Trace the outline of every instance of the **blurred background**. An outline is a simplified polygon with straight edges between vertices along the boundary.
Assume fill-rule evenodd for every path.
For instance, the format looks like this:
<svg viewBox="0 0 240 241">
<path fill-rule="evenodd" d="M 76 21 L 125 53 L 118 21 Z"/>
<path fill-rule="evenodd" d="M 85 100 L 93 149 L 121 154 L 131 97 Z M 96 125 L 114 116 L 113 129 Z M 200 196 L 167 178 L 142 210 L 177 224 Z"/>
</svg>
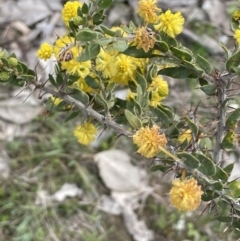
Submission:
<svg viewBox="0 0 240 241">
<path fill-rule="evenodd" d="M 232 241 L 240 237 L 240 232 L 214 220 L 214 212 L 204 211 L 208 203 L 203 203 L 195 213 L 181 213 L 169 205 L 168 195 L 172 179 L 175 175 L 174 170 L 165 175 L 160 172 L 149 172 L 152 163 L 136 154 L 136 149 L 126 137 L 117 138 L 113 131 L 107 130 L 89 147 L 81 146 L 72 134 L 77 121 L 64 122 L 68 113 L 47 113 L 46 102 L 50 96 L 46 95 L 40 100 L 39 93 L 28 88 L 15 88 L 1 84 L 0 95 L 0 240 L 9 241 L 163 241 L 200 241 L 217 240 Z M 66 29 L 61 19 L 61 11 L 66 1 L 54 0 L 0 0 L 0 47 L 13 53 L 30 67 L 36 70 L 38 80 L 47 80 L 47 76 L 54 71 L 54 62 L 39 61 L 36 56 L 36 52 L 42 42 L 54 43 L 58 37 L 66 33 Z M 234 45 L 230 23 L 231 15 L 239 6 L 239 1 L 201 0 L 158 0 L 158 6 L 164 10 L 181 11 L 185 18 L 184 32 L 177 38 L 187 47 L 211 61 L 216 69 L 222 70 L 225 57 L 220 42 L 229 47 Z M 206 95 L 196 88 L 197 80 L 176 80 L 168 78 L 170 94 L 165 103 L 170 104 L 179 115 L 184 115 Z M 139 19 L 135 13 L 138 5 L 138 0 L 115 0 L 111 8 L 107 10 L 105 24 L 109 27 L 127 23 L 131 20 L 140 25 Z M 210 112 L 204 102 L 199 108 L 203 115 Z"/>
</svg>

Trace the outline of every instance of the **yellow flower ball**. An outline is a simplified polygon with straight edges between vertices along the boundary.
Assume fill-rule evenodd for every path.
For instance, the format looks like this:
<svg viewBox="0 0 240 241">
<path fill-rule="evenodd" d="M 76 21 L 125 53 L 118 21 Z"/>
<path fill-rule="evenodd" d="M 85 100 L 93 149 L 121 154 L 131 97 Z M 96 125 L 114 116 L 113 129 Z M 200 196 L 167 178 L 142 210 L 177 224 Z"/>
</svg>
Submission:
<svg viewBox="0 0 240 241">
<path fill-rule="evenodd" d="M 203 193 L 203 192 L 197 182 L 194 178 L 189 178 L 191 179 L 186 179 L 183 181 L 179 180 L 181 179 L 176 179 L 172 181 L 173 186 L 170 191 L 170 196 L 171 204 L 175 207 L 180 211 L 193 211 L 198 208 L 201 202 L 201 197 Z"/>
<path fill-rule="evenodd" d="M 145 22 L 148 23 L 155 23 L 159 20 L 158 19 L 157 13 L 161 12 L 161 9 L 156 6 L 157 1 L 155 0 L 140 0 L 138 4 L 139 4 L 139 6 L 137 12 L 138 13 L 140 17 L 142 17 Z"/>
<path fill-rule="evenodd" d="M 40 47 L 38 51 L 37 52 L 37 56 L 41 59 L 45 60 L 50 59 L 53 53 L 53 48 L 50 44 L 46 43 L 43 43 Z"/>
<path fill-rule="evenodd" d="M 77 1 L 68 1 L 64 6 L 64 7 L 62 11 L 62 18 L 65 24 L 65 25 L 69 26 L 69 21 L 73 20 L 77 15 L 77 11 L 79 7 L 82 7 L 82 3 Z"/>
<path fill-rule="evenodd" d="M 153 79 L 151 84 L 150 84 L 148 89 L 151 90 L 158 92 L 158 95 L 161 97 L 166 97 L 168 95 L 169 91 L 167 80 L 166 82 L 161 76 L 158 76 Z"/>
<path fill-rule="evenodd" d="M 169 10 L 165 11 L 167 12 L 161 14 L 159 17 L 159 24 L 154 25 L 155 29 L 158 31 L 162 31 L 169 35 L 170 37 L 175 38 L 176 36 L 177 35 L 181 33 L 183 29 L 184 19 L 180 11 L 174 14 Z"/>
<path fill-rule="evenodd" d="M 234 33 L 234 37 L 239 45 L 240 45 L 240 29 L 237 29 Z"/>
<path fill-rule="evenodd" d="M 148 127 L 143 127 L 137 131 L 133 137 L 133 141 L 139 148 L 137 152 L 144 156 L 148 158 L 152 158 L 153 157 L 161 151 L 162 147 L 165 147 L 167 143 L 167 140 L 164 134 L 159 134 L 159 127 L 156 125 L 154 125 L 151 129 Z"/>
<path fill-rule="evenodd" d="M 79 143 L 84 145 L 88 145 L 93 141 L 94 141 L 96 136 L 97 130 L 95 126 L 90 122 L 84 122 L 83 124 L 76 126 L 75 130 L 74 131 L 74 135 L 78 140 Z"/>
</svg>

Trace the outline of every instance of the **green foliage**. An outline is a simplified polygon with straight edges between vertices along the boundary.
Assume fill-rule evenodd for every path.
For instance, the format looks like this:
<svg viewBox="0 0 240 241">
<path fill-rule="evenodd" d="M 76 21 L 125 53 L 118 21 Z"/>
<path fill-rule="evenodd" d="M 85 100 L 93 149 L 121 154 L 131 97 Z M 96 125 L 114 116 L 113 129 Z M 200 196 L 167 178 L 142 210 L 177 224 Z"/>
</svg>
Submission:
<svg viewBox="0 0 240 241">
<path fill-rule="evenodd" d="M 130 137 L 141 128 L 157 125 L 160 129 L 150 137 L 144 137 L 142 148 L 157 149 L 156 155 L 161 159 L 162 163 L 151 167 L 149 171 L 158 171 L 167 172 L 174 169 L 174 165 L 178 164 L 181 172 L 196 178 L 204 193 L 202 197 L 204 201 L 214 202 L 217 211 L 215 215 L 218 220 L 234 227 L 239 227 L 239 212 L 236 199 L 239 195 L 239 183 L 235 181 L 229 184 L 228 180 L 233 168 L 233 163 L 224 168 L 220 166 L 223 160 L 223 151 L 234 151 L 234 137 L 240 116 L 240 108 L 233 109 L 229 104 L 231 94 L 237 96 L 233 91 L 236 84 L 235 80 L 239 75 L 240 53 L 239 48 L 233 51 L 221 44 L 227 58 L 225 65 L 227 72 L 219 71 L 211 72 L 214 68 L 210 60 L 184 46 L 174 38 L 170 37 L 166 29 L 157 31 L 144 18 L 141 26 L 136 26 L 132 21 L 116 30 L 105 27 L 102 23 L 105 18 L 104 11 L 115 1 L 111 0 L 95 0 L 78 8 L 76 16 L 66 23 L 69 31 L 65 37 L 69 38 L 70 42 L 59 48 L 58 54 L 54 53 L 56 58 L 55 73 L 48 74 L 48 81 L 51 87 L 47 87 L 38 80 L 35 72 L 11 54 L 4 50 L 0 52 L 0 81 L 5 85 L 12 85 L 23 86 L 24 83 L 42 91 L 52 93 L 56 98 L 60 98 L 58 105 L 51 101 L 47 104 L 53 112 L 66 112 L 65 123 L 78 117 L 81 122 L 88 119 L 102 127 L 111 127 L 121 135 L 126 135 Z M 157 83 L 159 75 L 183 80 L 193 79 L 197 86 L 197 91 L 201 90 L 205 96 L 208 108 L 215 111 L 213 115 L 199 113 L 197 105 L 192 116 L 187 116 L 164 100 L 168 93 L 169 84 Z M 38 227 L 34 227 L 34 233 L 27 228 L 41 211 L 37 208 L 31 212 L 22 220 L 17 222 L 17 228 L 15 232 L 20 240 L 34 240 L 36 234 L 44 238 L 45 232 Z M 55 153 L 44 149 L 44 158 L 52 157 L 53 165 L 60 166 L 60 161 L 55 155 L 67 151 L 59 147 L 56 139 L 53 139 L 52 147 Z M 187 237 L 199 240 L 205 240 L 190 221 L 187 226 Z M 84 174 L 85 169 L 75 163 L 74 159 L 70 159 L 81 177 L 81 182 L 88 186 L 90 181 Z M 83 240 L 101 240 L 96 233 L 86 233 Z M 115 97 L 121 89 L 133 91 L 125 98 Z M 159 139 L 165 133 L 168 142 L 166 146 L 161 146 Z M 169 224 L 160 218 L 158 222 L 158 227 L 165 228 Z M 232 26 L 234 31 L 238 30 L 239 20 L 232 20 Z M 187 129 L 191 138 L 186 138 L 181 143 L 180 136 L 186 134 Z M 232 208 L 237 217 L 229 217 L 230 212 L 226 212 Z M 68 209 L 71 215 L 77 210 L 62 206 L 63 210 Z M 218 123 L 214 130 L 210 129 L 212 121 Z M 42 161 L 36 156 L 32 157 L 38 164 Z M 9 213 L 2 217 L 3 221 L 9 218 Z M 16 204 L 11 202 L 8 208 Z M 18 212 L 23 212 L 24 206 Z M 163 97 L 160 93 L 166 93 Z M 66 216 L 69 212 L 63 212 Z M 47 212 L 42 215 L 48 216 Z"/>
</svg>

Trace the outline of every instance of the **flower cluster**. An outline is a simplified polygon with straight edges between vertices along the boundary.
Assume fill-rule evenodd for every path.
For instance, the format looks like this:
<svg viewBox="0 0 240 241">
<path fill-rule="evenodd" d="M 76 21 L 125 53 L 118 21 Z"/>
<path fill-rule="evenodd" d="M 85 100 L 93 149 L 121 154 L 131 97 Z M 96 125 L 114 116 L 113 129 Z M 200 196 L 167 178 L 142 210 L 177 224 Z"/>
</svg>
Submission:
<svg viewBox="0 0 240 241">
<path fill-rule="evenodd" d="M 152 158 L 153 157 L 161 151 L 163 147 L 165 147 L 167 143 L 167 140 L 164 134 L 159 134 L 159 127 L 156 125 L 154 125 L 151 129 L 148 127 L 143 127 L 137 131 L 133 137 L 133 141 L 139 148 L 137 152 L 144 156 L 148 158 Z"/>
<path fill-rule="evenodd" d="M 64 7 L 62 11 L 62 18 L 66 26 L 69 26 L 69 21 L 73 20 L 74 18 L 78 16 L 77 13 L 78 8 L 81 8 L 82 7 L 82 3 L 78 1 L 68 1 L 64 6 Z"/>
</svg>

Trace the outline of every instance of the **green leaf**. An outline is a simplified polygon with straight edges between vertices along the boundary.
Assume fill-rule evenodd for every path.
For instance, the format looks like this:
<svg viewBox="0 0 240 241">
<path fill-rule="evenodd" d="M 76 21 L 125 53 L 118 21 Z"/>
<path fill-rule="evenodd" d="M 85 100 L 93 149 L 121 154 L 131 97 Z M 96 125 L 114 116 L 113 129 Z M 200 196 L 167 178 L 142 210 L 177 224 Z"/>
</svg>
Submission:
<svg viewBox="0 0 240 241">
<path fill-rule="evenodd" d="M 164 173 L 168 171 L 170 169 L 169 166 L 163 165 L 156 165 L 149 168 L 150 173 L 151 172 L 160 171 Z"/>
<path fill-rule="evenodd" d="M 210 179 L 210 183 L 212 186 L 213 190 L 221 191 L 223 189 L 223 185 L 221 181 L 217 180 L 219 181 L 211 181 Z"/>
<path fill-rule="evenodd" d="M 113 2 L 113 0 L 101 0 L 99 6 L 98 4 L 99 9 L 105 9 L 109 7 Z"/>
<path fill-rule="evenodd" d="M 181 67 L 175 67 L 165 68 L 158 71 L 158 74 L 161 75 L 165 75 L 173 78 L 184 79 L 188 77 L 191 73 L 189 70 L 184 67 L 180 66 Z"/>
<path fill-rule="evenodd" d="M 141 86 L 142 92 L 145 92 L 147 88 L 147 82 L 143 75 L 140 74 L 138 70 L 136 74 L 136 79 L 137 83 Z"/>
<path fill-rule="evenodd" d="M 80 56 L 77 57 L 77 61 L 82 62 L 84 62 L 92 59 L 93 58 L 94 58 L 99 54 L 100 50 L 101 49 L 99 44 L 89 44 L 91 45 L 87 45 L 83 50 L 80 55 Z"/>
<path fill-rule="evenodd" d="M 211 201 L 216 198 L 220 196 L 219 195 L 216 191 L 212 190 L 205 190 L 204 193 L 201 198 L 203 202 L 204 201 L 206 202 Z"/>
<path fill-rule="evenodd" d="M 222 146 L 224 149 L 233 148 L 234 146 L 234 132 L 232 131 L 228 131 L 224 137 L 222 141 Z"/>
<path fill-rule="evenodd" d="M 228 175 L 221 167 L 217 166 L 216 167 L 216 172 L 214 176 L 213 177 L 214 179 L 219 180 L 219 179 L 225 182 L 227 182 L 229 176 Z"/>
<path fill-rule="evenodd" d="M 214 176 L 216 172 L 216 167 L 214 163 L 211 159 L 204 155 L 200 153 L 194 153 L 193 155 L 199 160 L 201 164 L 199 168 L 197 169 L 205 175 L 208 176 Z"/>
<path fill-rule="evenodd" d="M 164 32 L 160 32 L 159 35 L 161 40 L 167 43 L 169 47 L 169 48 L 174 47 L 178 46 L 177 45 L 177 43 L 176 39 L 173 38 L 168 35 Z"/>
<path fill-rule="evenodd" d="M 51 74 L 49 74 L 49 78 L 48 78 L 50 82 L 54 87 L 58 87 L 58 85 L 55 80 Z"/>
<path fill-rule="evenodd" d="M 79 30 L 75 37 L 77 41 L 83 42 L 94 41 L 95 39 L 102 38 L 105 36 L 103 35 L 99 32 L 94 31 L 88 28 L 84 28 Z"/>
<path fill-rule="evenodd" d="M 92 19 L 94 23 L 98 23 L 100 21 L 101 23 L 104 19 L 103 13 L 101 12 L 97 12 L 99 13 L 95 13 L 92 17 Z"/>
<path fill-rule="evenodd" d="M 212 67 L 210 63 L 204 58 L 200 55 L 198 53 L 197 59 L 197 63 L 206 73 L 210 74 L 212 70 Z"/>
<path fill-rule="evenodd" d="M 82 90 L 78 89 L 69 88 L 70 96 L 77 100 L 81 102 L 85 105 L 88 105 L 89 103 L 89 99 L 88 95 L 84 92 Z"/>
<path fill-rule="evenodd" d="M 56 77 L 56 82 L 58 86 L 62 84 L 64 81 L 62 73 L 58 73 Z"/>
<path fill-rule="evenodd" d="M 89 75 L 87 75 L 84 79 L 88 86 L 94 89 L 99 89 L 99 84 L 94 78 Z"/>
<path fill-rule="evenodd" d="M 230 176 L 231 173 L 233 169 L 235 163 L 233 163 L 235 162 L 231 163 L 224 168 L 223 170 Z"/>
<path fill-rule="evenodd" d="M 156 122 L 159 121 L 160 121 L 162 125 L 164 128 L 168 128 L 171 123 L 172 119 L 172 117 L 173 113 L 169 109 L 165 108 L 165 106 L 152 107 L 150 105 L 149 109 L 155 114 L 157 118 Z"/>
<path fill-rule="evenodd" d="M 169 52 L 168 51 L 169 49 L 167 43 L 163 41 L 156 41 L 155 44 L 155 48 L 153 49 L 156 49 L 163 53 Z"/>
<path fill-rule="evenodd" d="M 131 112 L 129 110 L 125 109 L 125 116 L 127 119 L 130 125 L 135 129 L 140 129 L 142 126 L 141 120 Z"/>
<path fill-rule="evenodd" d="M 83 3 L 82 8 L 82 13 L 84 14 L 88 14 L 89 8 L 87 4 L 85 3 Z"/>
<path fill-rule="evenodd" d="M 229 185 L 230 190 L 233 197 L 235 198 L 239 198 L 240 196 L 240 181 L 238 180 L 234 180 L 236 181 L 232 181 Z"/>
<path fill-rule="evenodd" d="M 191 121 L 188 117 L 183 118 L 187 121 L 189 128 L 194 135 L 196 137 L 198 134 L 199 129 L 198 128 L 196 124 Z"/>
<path fill-rule="evenodd" d="M 182 49 L 175 47 L 173 47 L 170 49 L 173 55 L 178 58 L 182 60 L 184 60 L 191 61 L 192 59 L 192 55 L 186 51 Z"/>
<path fill-rule="evenodd" d="M 113 31 L 105 26 L 101 25 L 100 27 L 105 34 L 113 37 L 121 37 L 121 31 L 117 30 L 119 31 Z"/>
<path fill-rule="evenodd" d="M 107 50 L 110 51 L 116 51 L 121 52 L 125 51 L 128 47 L 128 43 L 127 39 L 124 39 L 116 41 L 108 46 L 107 45 Z"/>
<path fill-rule="evenodd" d="M 192 71 L 190 75 L 187 77 L 192 78 L 197 78 L 203 74 L 204 72 L 204 70 L 202 69 L 197 65 L 190 62 L 186 60 L 182 60 L 182 65 L 185 65 L 183 66 L 187 68 L 187 69 Z"/>
<path fill-rule="evenodd" d="M 205 94 L 209 96 L 213 96 L 216 92 L 217 87 L 214 85 L 203 85 L 205 86 L 201 86 L 200 88 Z"/>
<path fill-rule="evenodd" d="M 218 219 L 217 220 L 220 222 L 227 222 L 228 223 L 232 222 L 232 219 L 234 218 L 227 216 L 220 216 L 216 218 Z"/>
<path fill-rule="evenodd" d="M 232 54 L 230 52 L 225 45 L 221 42 L 220 41 L 220 45 L 224 51 L 226 56 L 226 59 L 229 59 L 229 56 Z"/>
<path fill-rule="evenodd" d="M 240 64 L 240 51 L 238 51 L 230 57 L 227 61 L 226 64 L 226 68 L 229 72 L 233 73 L 236 72 L 234 68 L 237 68 Z"/>
<path fill-rule="evenodd" d="M 226 124 L 226 128 L 231 129 L 235 129 L 236 125 L 240 118 L 240 108 L 239 108 L 235 110 L 229 115 L 229 117 L 227 119 Z"/>
<path fill-rule="evenodd" d="M 190 167 L 193 168 L 197 168 L 200 164 L 198 160 L 192 155 L 186 152 L 179 152 L 181 153 L 177 153 L 177 156 L 181 158 L 179 159 L 183 159 L 184 164 L 185 164 Z"/>
<path fill-rule="evenodd" d="M 77 117 L 80 113 L 79 111 L 75 111 L 71 113 L 64 121 L 64 122 L 68 122 L 68 121 L 73 119 Z"/>
<path fill-rule="evenodd" d="M 107 102 L 102 96 L 101 94 L 97 94 L 95 97 L 96 103 L 97 103 L 102 106 L 103 106 L 105 110 L 109 110 L 109 106 Z"/>
<path fill-rule="evenodd" d="M 152 51 L 153 50 L 150 50 L 146 53 L 142 48 L 140 49 L 136 49 L 136 46 L 132 46 L 128 47 L 125 51 L 122 52 L 123 54 L 137 58 L 147 58 L 151 57 Z"/>
</svg>

